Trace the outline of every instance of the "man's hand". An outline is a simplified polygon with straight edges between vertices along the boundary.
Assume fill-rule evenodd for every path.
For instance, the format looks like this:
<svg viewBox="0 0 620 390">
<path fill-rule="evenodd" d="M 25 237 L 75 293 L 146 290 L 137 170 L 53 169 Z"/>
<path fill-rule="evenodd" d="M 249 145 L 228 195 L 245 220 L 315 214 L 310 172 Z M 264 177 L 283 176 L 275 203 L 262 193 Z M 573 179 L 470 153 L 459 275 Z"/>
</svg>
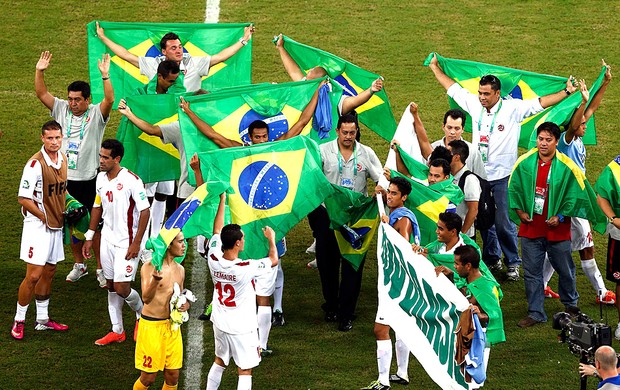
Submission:
<svg viewBox="0 0 620 390">
<path fill-rule="evenodd" d="M 556 215 L 554 215 L 546 221 L 548 226 L 550 227 L 554 227 L 558 226 L 560 221 L 559 222 L 559 217 Z"/>
<path fill-rule="evenodd" d="M 577 90 L 577 87 L 575 79 L 571 74 L 568 79 L 566 83 L 566 88 L 571 94 Z"/>
<path fill-rule="evenodd" d="M 391 179 L 391 172 L 390 168 L 386 167 L 384 167 L 384 171 L 383 174 L 389 182 Z"/>
<path fill-rule="evenodd" d="M 614 226 L 619 229 L 620 229 L 620 218 L 614 218 L 612 222 L 611 222 L 613 226 Z"/>
<path fill-rule="evenodd" d="M 594 366 L 588 364 L 580 363 L 579 364 L 579 372 L 582 377 L 587 376 L 595 376 L 595 374 L 596 370 Z"/>
<path fill-rule="evenodd" d="M 390 144 L 390 148 L 395 151 L 393 152 L 399 153 L 399 151 L 397 147 L 398 145 L 399 147 L 400 143 L 398 140 L 392 140 Z"/>
<path fill-rule="evenodd" d="M 191 158 L 189 163 L 192 170 L 196 171 L 200 171 L 200 165 L 201 167 L 200 161 L 197 155 L 197 153 L 195 153 Z"/>
<path fill-rule="evenodd" d="M 251 26 L 246 26 L 244 29 L 244 35 L 243 37 L 244 41 L 249 42 L 255 30 L 255 28 L 253 24 L 249 25 Z"/>
<path fill-rule="evenodd" d="M 522 223 L 527 223 L 525 224 L 532 222 L 532 220 L 529 215 L 525 212 L 521 210 L 516 210 L 516 212 L 520 219 Z"/>
<path fill-rule="evenodd" d="M 383 88 L 383 80 L 381 77 L 373 81 L 373 82 L 370 88 L 373 93 L 375 93 L 381 91 Z"/>
<path fill-rule="evenodd" d="M 45 71 L 48 67 L 49 66 L 52 55 L 49 51 L 44 51 L 43 53 L 42 51 L 40 58 L 37 63 L 36 66 L 36 70 L 43 71 Z"/>
<path fill-rule="evenodd" d="M 409 106 L 410 112 L 411 114 L 415 116 L 418 115 L 419 107 L 418 109 L 418 104 L 414 102 L 411 102 Z"/>
<path fill-rule="evenodd" d="M 579 81 L 579 86 L 580 92 L 582 96 L 582 101 L 586 103 L 589 99 L 589 97 L 590 95 L 585 82 L 583 79 Z"/>
<path fill-rule="evenodd" d="M 102 77 L 106 78 L 109 77 L 110 63 L 110 55 L 107 53 L 102 55 L 102 59 L 98 61 L 98 68 L 102 76 Z"/>
<path fill-rule="evenodd" d="M 96 22 L 96 33 L 97 35 L 100 39 L 105 37 L 104 29 L 101 26 L 100 28 L 99 22 Z"/>
<path fill-rule="evenodd" d="M 188 102 L 181 96 L 180 98 L 180 102 L 179 106 L 184 113 L 188 114 L 189 109 L 190 107 L 190 103 Z"/>
<path fill-rule="evenodd" d="M 454 272 L 448 268 L 444 266 L 436 266 L 435 269 L 436 275 L 439 276 L 439 274 L 444 274 L 445 276 L 450 278 L 451 274 L 452 276 Z"/>
<path fill-rule="evenodd" d="M 439 66 L 438 60 L 437 59 L 436 54 L 433 54 L 433 58 L 431 60 L 429 64 L 429 68 L 438 68 Z"/>
<path fill-rule="evenodd" d="M 136 258 L 138 255 L 140 251 L 140 242 L 135 240 L 134 240 L 130 246 L 129 247 L 125 257 L 126 260 L 130 260 Z"/>
<path fill-rule="evenodd" d="M 607 65 L 604 59 L 602 59 L 602 67 L 603 65 L 606 69 L 605 75 L 604 76 L 605 82 L 607 82 L 611 81 L 612 77 L 611 70 L 611 66 Z"/>
<path fill-rule="evenodd" d="M 86 240 L 83 245 L 82 248 L 82 254 L 84 258 L 89 259 L 91 258 L 91 252 L 90 252 L 92 245 L 92 240 Z"/>
<path fill-rule="evenodd" d="M 119 103 L 117 108 L 120 113 L 124 116 L 127 116 L 132 113 L 132 112 L 127 103 L 125 99 L 121 99 Z"/>
<path fill-rule="evenodd" d="M 416 253 L 420 254 L 426 257 L 428 253 L 428 249 L 416 244 L 412 244 L 412 250 Z"/>
<path fill-rule="evenodd" d="M 267 226 L 263 228 L 263 232 L 265 237 L 270 240 L 274 240 L 275 242 L 275 233 L 273 229 L 271 227 Z"/>
<path fill-rule="evenodd" d="M 190 303 L 191 302 L 187 301 L 179 308 L 178 309 L 179 312 L 184 312 L 190 309 Z"/>
<path fill-rule="evenodd" d="M 278 38 L 276 42 L 276 48 L 278 49 L 283 48 L 284 43 L 283 38 L 283 34 L 280 34 L 277 36 Z"/>
<path fill-rule="evenodd" d="M 152 277 L 157 281 L 161 281 L 163 277 L 163 272 L 161 271 L 157 271 L 155 268 L 152 275 Z"/>
</svg>

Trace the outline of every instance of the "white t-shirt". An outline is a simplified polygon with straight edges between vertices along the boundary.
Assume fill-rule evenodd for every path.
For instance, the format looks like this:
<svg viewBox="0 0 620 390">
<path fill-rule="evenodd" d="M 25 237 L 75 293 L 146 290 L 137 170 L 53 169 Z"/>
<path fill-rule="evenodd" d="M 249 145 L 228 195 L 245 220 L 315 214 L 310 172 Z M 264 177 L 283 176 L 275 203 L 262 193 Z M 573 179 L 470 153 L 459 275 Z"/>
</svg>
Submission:
<svg viewBox="0 0 620 390">
<path fill-rule="evenodd" d="M 50 114 L 61 126 L 63 130 L 62 152 L 67 156 L 68 168 L 67 179 L 74 181 L 87 181 L 92 179 L 96 176 L 99 165 L 99 152 L 105 129 L 107 123 L 110 117 L 104 119 L 101 112 L 100 103 L 95 105 L 90 104 L 88 109 L 85 113 L 78 117 L 72 114 L 67 101 L 61 99 L 55 98 L 54 104 Z"/>
<path fill-rule="evenodd" d="M 168 144 L 173 144 L 180 154 L 180 174 L 177 197 L 184 199 L 190 196 L 194 192 L 195 188 L 188 183 L 188 176 L 187 161 L 183 142 L 180 131 L 180 126 L 178 121 L 165 124 L 159 126 L 163 136 L 163 143 Z"/>
<path fill-rule="evenodd" d="M 113 180 L 109 180 L 106 172 L 101 172 L 97 175 L 96 186 L 96 197 L 93 207 L 103 207 L 102 217 L 104 221 L 102 232 L 102 238 L 114 245 L 120 247 L 128 247 L 132 243 L 138 228 L 139 216 L 141 211 L 150 207 L 142 180 L 132 172 L 122 167 L 118 174 Z"/>
<path fill-rule="evenodd" d="M 208 263 L 214 285 L 211 320 L 218 329 L 229 334 L 242 334 L 254 331 L 258 328 L 257 319 L 256 294 L 253 283 L 254 277 L 271 270 L 271 259 L 267 258 L 256 260 L 228 260 L 223 258 L 223 252 L 221 248 L 221 238 L 219 234 L 214 234 L 209 242 L 208 257 Z"/>
<path fill-rule="evenodd" d="M 477 177 L 470 173 L 465 179 L 463 191 L 464 195 L 464 200 L 457 206 L 456 212 L 464 222 L 468 209 L 466 202 L 469 201 L 479 201 L 481 193 L 481 189 L 480 182 Z M 454 177 L 452 182 L 457 186 L 464 172 L 468 171 L 467 166 L 464 166 Z M 469 230 L 465 234 L 471 238 L 475 234 L 475 228 L 473 223 Z"/>
<path fill-rule="evenodd" d="M 185 52 L 180 65 L 181 72 L 184 74 L 184 85 L 187 92 L 195 91 L 201 88 L 202 78 L 203 76 L 207 76 L 209 72 L 211 58 L 210 56 L 202 57 L 193 57 Z M 156 57 L 138 57 L 140 73 L 145 76 L 150 80 L 157 75 L 157 69 L 160 63 L 165 60 L 165 56 L 160 56 Z"/>
<path fill-rule="evenodd" d="M 439 249 L 438 254 L 454 254 L 455 249 L 461 246 L 464 246 L 465 244 L 462 237 L 459 234 L 459 239 L 455 246 L 450 249 L 451 250 L 446 250 L 446 244 L 442 244 L 442 245 Z"/>
<path fill-rule="evenodd" d="M 493 106 L 489 112 L 482 106 L 477 95 L 473 94 L 456 83 L 447 89 L 447 94 L 472 117 L 472 145 L 478 150 L 481 135 L 489 137 L 488 146 L 488 157 L 485 166 L 488 181 L 503 179 L 510 175 L 518 156 L 518 144 L 521 128 L 521 121 L 544 110 L 538 98 L 528 100 L 514 99 L 501 100 Z M 493 123 L 492 133 L 490 128 Z M 498 111 L 501 102 L 501 109 Z"/>
</svg>

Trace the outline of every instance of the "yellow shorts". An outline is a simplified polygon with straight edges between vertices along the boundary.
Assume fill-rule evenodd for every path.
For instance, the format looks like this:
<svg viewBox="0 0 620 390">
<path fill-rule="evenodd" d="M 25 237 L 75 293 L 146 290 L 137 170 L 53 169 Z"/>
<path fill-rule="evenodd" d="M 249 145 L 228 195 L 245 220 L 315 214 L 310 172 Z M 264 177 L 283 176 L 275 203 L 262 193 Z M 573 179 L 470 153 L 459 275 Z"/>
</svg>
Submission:
<svg viewBox="0 0 620 390">
<path fill-rule="evenodd" d="M 183 362 L 183 343 L 180 328 L 175 331 L 171 331 L 171 324 L 169 319 L 152 321 L 142 317 L 139 322 L 138 333 L 135 350 L 135 368 L 148 373 L 152 373 L 168 369 L 181 369 Z"/>
</svg>

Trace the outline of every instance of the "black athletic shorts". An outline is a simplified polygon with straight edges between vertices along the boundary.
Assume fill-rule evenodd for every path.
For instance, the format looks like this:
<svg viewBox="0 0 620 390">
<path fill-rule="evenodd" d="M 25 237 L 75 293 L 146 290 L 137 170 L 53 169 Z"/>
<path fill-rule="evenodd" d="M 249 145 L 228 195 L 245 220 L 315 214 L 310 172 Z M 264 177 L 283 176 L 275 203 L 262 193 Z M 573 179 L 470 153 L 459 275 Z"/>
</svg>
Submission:
<svg viewBox="0 0 620 390">
<path fill-rule="evenodd" d="M 88 211 L 90 212 L 93 206 L 95 198 L 96 192 L 96 177 L 92 179 L 87 181 L 79 181 L 67 180 L 67 189 L 70 195 L 72 196 L 83 205 L 87 207 Z"/>
<path fill-rule="evenodd" d="M 620 284 L 620 241 L 615 240 L 609 237 L 608 244 L 607 258 L 606 275 L 606 279 L 617 284 Z"/>
</svg>

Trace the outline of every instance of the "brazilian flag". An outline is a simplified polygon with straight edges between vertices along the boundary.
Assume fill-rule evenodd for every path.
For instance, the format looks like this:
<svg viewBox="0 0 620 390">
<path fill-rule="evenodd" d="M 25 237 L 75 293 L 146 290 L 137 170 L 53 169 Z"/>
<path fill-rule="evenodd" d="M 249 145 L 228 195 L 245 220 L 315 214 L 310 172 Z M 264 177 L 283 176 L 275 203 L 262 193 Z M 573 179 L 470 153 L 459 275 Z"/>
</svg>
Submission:
<svg viewBox="0 0 620 390">
<path fill-rule="evenodd" d="M 287 36 L 283 36 L 284 47 L 304 73 L 317 66 L 323 67 L 327 72 L 329 76 L 342 86 L 345 96 L 356 96 L 371 86 L 380 76 L 328 52 L 297 42 Z M 359 114 L 359 121 L 386 140 L 391 141 L 396 130 L 397 125 L 391 109 L 387 94 L 385 89 L 375 94 L 364 104 L 354 110 Z M 274 43 L 278 40 L 274 38 Z"/>
<path fill-rule="evenodd" d="M 268 252 L 268 243 L 263 234 L 262 227 L 271 226 L 276 234 L 276 241 L 281 240 L 292 227 L 323 202 L 326 197 L 332 193 L 332 187 L 323 173 L 319 148 L 317 143 L 305 137 L 295 137 L 288 140 L 276 142 L 269 142 L 254 146 L 230 148 L 198 153 L 206 182 L 221 181 L 232 188 L 228 198 L 232 222 L 242 226 L 246 241 L 245 249 L 241 256 L 245 258 L 263 258 Z M 212 220 L 203 222 L 212 225 Z"/>
<path fill-rule="evenodd" d="M 146 183 L 178 179 L 180 175 L 179 151 L 171 144 L 164 144 L 161 138 L 144 133 L 130 122 L 127 118 L 123 117 L 119 125 L 116 137 L 125 146 L 125 154 L 120 164 L 135 173 Z M 127 104 L 135 115 L 153 125 L 160 125 L 178 121 L 177 106 L 174 95 L 166 94 L 155 94 L 153 95 L 133 95 L 126 98 Z"/>
<path fill-rule="evenodd" d="M 369 248 L 371 241 L 375 234 L 379 223 L 379 219 L 378 206 L 375 198 L 366 196 L 361 193 L 353 191 L 343 187 L 332 184 L 334 193 L 326 199 L 324 203 L 331 221 L 331 227 L 334 231 L 341 254 L 357 271 Z"/>
<path fill-rule="evenodd" d="M 596 182 L 594 188 L 597 194 L 604 199 L 608 200 L 614 211 L 615 215 L 620 215 L 620 154 L 604 168 Z"/>
<path fill-rule="evenodd" d="M 255 120 L 263 120 L 269 125 L 269 141 L 273 141 L 285 133 L 296 123 L 304 109 L 310 101 L 323 79 L 317 79 L 303 82 L 293 82 L 278 84 L 267 83 L 227 88 L 205 95 L 189 96 L 185 98 L 190 104 L 192 111 L 218 133 L 226 138 L 245 144 L 249 144 L 248 126 Z M 179 118 L 188 162 L 195 153 L 217 149 L 219 147 L 198 130 L 188 116 L 179 109 Z M 337 105 L 343 92 L 336 83 L 329 94 L 333 123 L 337 122 Z M 321 143 L 335 139 L 335 131 L 331 131 L 329 137 L 320 140 L 317 130 L 312 129 L 312 119 L 301 133 Z M 195 179 L 191 169 L 189 175 L 189 181 L 192 185 Z"/>
<path fill-rule="evenodd" d="M 498 77 L 501 82 L 501 99 L 532 99 L 555 93 L 562 90 L 566 87 L 567 78 L 563 77 L 542 74 L 511 68 L 465 60 L 446 58 L 432 52 L 423 63 L 427 67 L 435 54 L 444 73 L 470 92 L 477 95 L 479 83 L 482 76 L 492 74 Z M 525 119 L 521 124 L 521 132 L 519 140 L 519 147 L 529 148 L 535 146 L 535 129 L 544 122 L 550 121 L 565 127 L 569 124 L 572 115 L 581 102 L 581 94 L 576 92 L 559 103 Z M 593 115 L 587 124 L 588 130 L 582 139 L 587 146 L 596 144 L 596 134 Z M 590 90 L 591 99 L 601 86 L 605 71 L 604 67 Z M 470 117 L 466 122 L 465 130 L 471 132 L 472 121 Z M 451 108 L 460 108 L 450 97 L 449 99 Z"/>
<path fill-rule="evenodd" d="M 100 26 L 105 29 L 106 36 L 136 56 L 153 57 L 163 56 L 158 43 L 167 32 L 173 32 L 179 35 L 184 51 L 195 58 L 216 54 L 235 43 L 244 34 L 244 29 L 249 23 L 235 24 L 143 23 L 126 23 L 99 21 Z M 135 89 L 148 83 L 148 79 L 140 73 L 139 69 L 118 57 L 97 37 L 95 20 L 87 25 L 89 68 L 93 101 L 97 102 L 103 99 L 103 85 L 96 61 L 105 53 L 110 53 L 112 62 L 110 73 L 116 99 L 114 107 L 116 107 L 120 99 L 132 93 Z M 248 44 L 227 60 L 211 67 L 207 76 L 203 77 L 202 88 L 209 90 L 229 86 L 251 84 L 252 39 Z"/>
</svg>

